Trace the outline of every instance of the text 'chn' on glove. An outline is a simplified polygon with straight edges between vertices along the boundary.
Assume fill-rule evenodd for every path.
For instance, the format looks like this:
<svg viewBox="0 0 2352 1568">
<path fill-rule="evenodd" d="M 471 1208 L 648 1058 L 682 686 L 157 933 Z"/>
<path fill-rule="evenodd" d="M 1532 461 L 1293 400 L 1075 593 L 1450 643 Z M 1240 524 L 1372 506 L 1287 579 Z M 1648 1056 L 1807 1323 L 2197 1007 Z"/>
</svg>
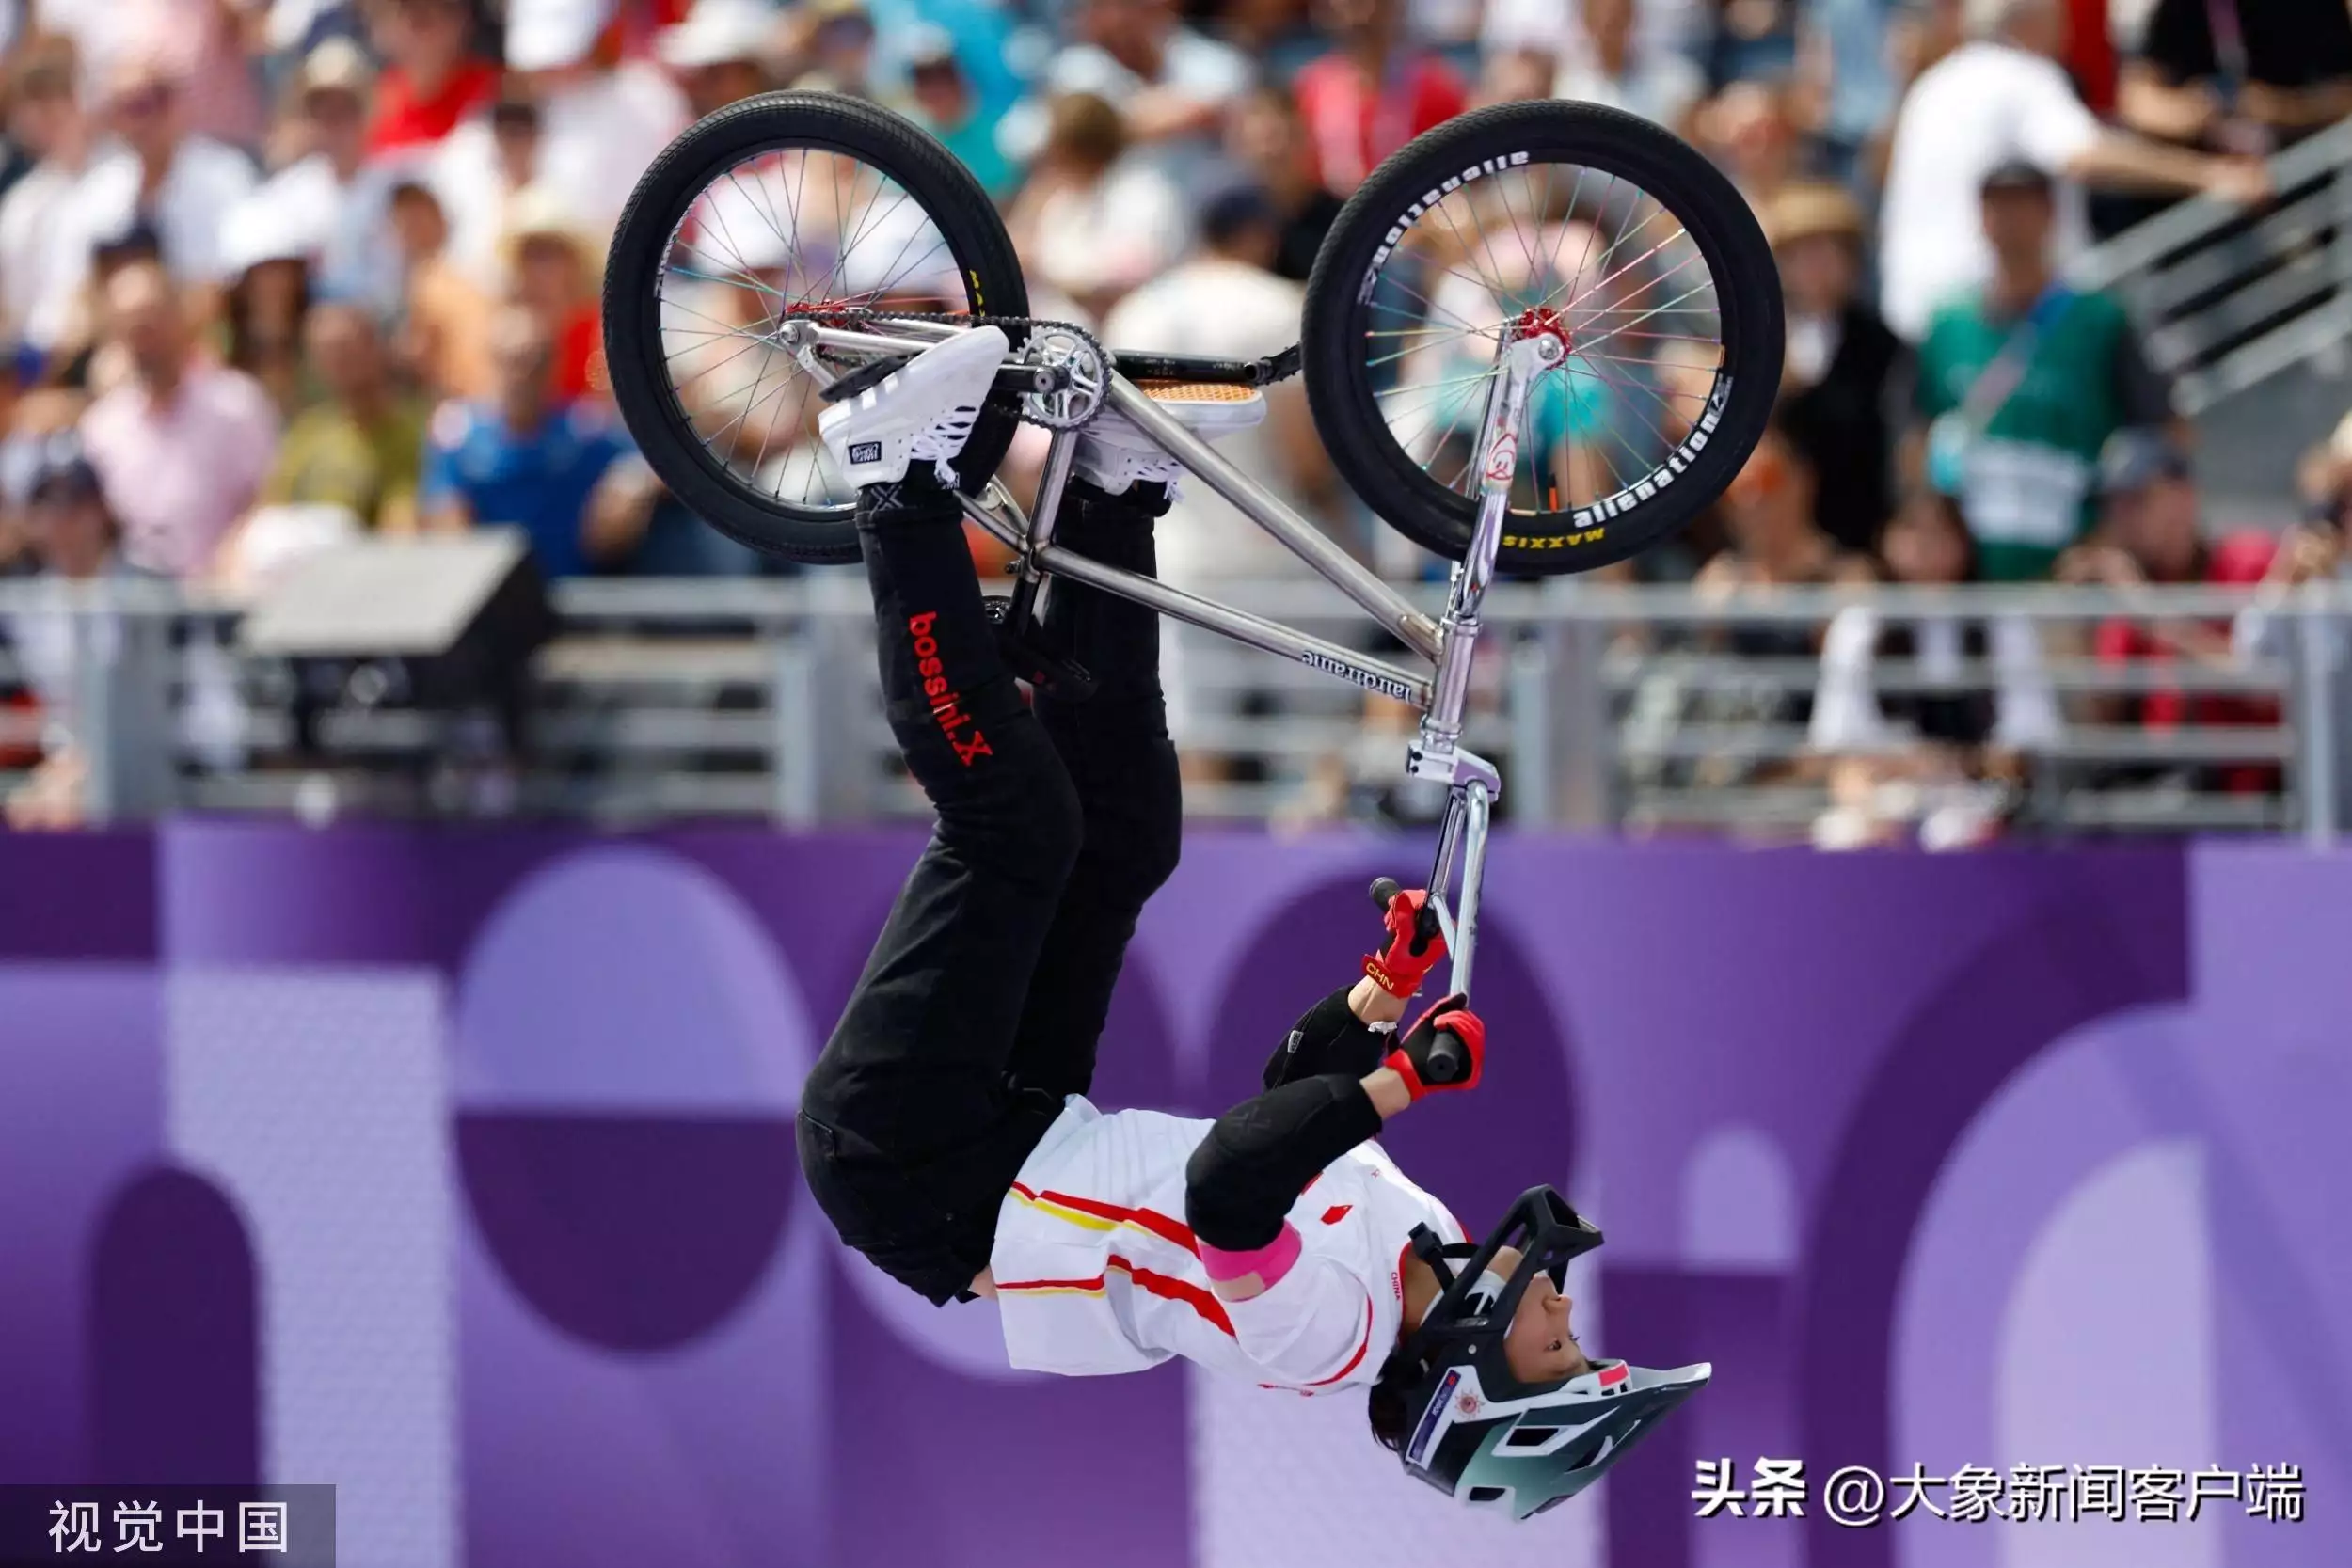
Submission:
<svg viewBox="0 0 2352 1568">
<path fill-rule="evenodd" d="M 1414 996 L 1430 970 L 1446 958 L 1447 946 L 1433 911 L 1427 910 L 1429 895 L 1425 889 L 1401 890 L 1388 899 L 1383 923 L 1390 940 L 1382 952 L 1364 958 L 1363 973 L 1384 990 L 1399 998 Z"/>
</svg>

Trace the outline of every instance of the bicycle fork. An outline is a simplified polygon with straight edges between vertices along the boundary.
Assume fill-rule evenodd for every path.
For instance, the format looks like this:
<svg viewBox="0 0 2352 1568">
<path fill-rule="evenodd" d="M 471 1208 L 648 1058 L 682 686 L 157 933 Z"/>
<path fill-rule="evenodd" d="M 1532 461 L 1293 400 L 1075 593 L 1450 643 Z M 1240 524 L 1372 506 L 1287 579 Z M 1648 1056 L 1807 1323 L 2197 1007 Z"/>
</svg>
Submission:
<svg viewBox="0 0 2352 1568">
<path fill-rule="evenodd" d="M 1476 518 L 1470 548 L 1452 573 L 1430 706 L 1423 714 L 1406 763 L 1410 777 L 1445 781 L 1450 788 L 1428 888 L 1451 959 L 1450 992 L 1470 993 L 1475 955 L 1476 928 L 1492 804 L 1500 791 L 1500 775 L 1491 764 L 1460 745 L 1484 598 L 1492 579 L 1518 454 L 1518 435 L 1532 389 L 1541 375 L 1565 362 L 1568 348 L 1555 318 L 1531 311 L 1515 325 L 1518 334 L 1502 350 L 1502 374 L 1489 389 L 1476 450 L 1481 477 Z M 1449 899 L 1458 866 L 1459 891 Z"/>
</svg>

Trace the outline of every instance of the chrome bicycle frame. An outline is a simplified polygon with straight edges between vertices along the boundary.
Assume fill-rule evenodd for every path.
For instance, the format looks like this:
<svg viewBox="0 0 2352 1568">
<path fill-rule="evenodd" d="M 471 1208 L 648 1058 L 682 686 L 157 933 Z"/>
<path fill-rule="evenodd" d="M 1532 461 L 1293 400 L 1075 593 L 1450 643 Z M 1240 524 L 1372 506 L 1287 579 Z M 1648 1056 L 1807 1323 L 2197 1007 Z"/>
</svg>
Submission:
<svg viewBox="0 0 2352 1568">
<path fill-rule="evenodd" d="M 1128 379 L 1113 372 L 1105 400 L 1185 467 L 1431 663 L 1427 675 L 1073 552 L 1055 541 L 1057 514 L 1080 432 L 1056 431 L 1035 504 L 1027 513 L 993 478 L 980 497 L 962 497 L 966 515 L 1014 551 L 1016 613 L 1025 613 L 1044 581 L 1057 575 L 1146 606 L 1157 612 L 1353 682 L 1417 707 L 1422 717 L 1406 762 L 1408 776 L 1446 783 L 1450 793 L 1428 884 L 1452 960 L 1451 991 L 1470 990 L 1490 815 L 1501 783 L 1494 766 L 1459 743 L 1484 598 L 1491 582 L 1518 456 L 1518 433 L 1532 388 L 1542 374 L 1566 362 L 1566 346 L 1555 330 L 1537 326 L 1507 341 L 1488 396 L 1478 438 L 1479 504 L 1470 549 L 1452 572 L 1445 610 L 1434 620 L 1157 405 Z M 816 349 L 880 356 L 918 351 L 961 328 L 946 324 L 906 322 L 902 333 L 885 335 L 838 329 L 798 319 L 780 327 L 779 339 L 820 386 L 834 378 Z"/>
</svg>

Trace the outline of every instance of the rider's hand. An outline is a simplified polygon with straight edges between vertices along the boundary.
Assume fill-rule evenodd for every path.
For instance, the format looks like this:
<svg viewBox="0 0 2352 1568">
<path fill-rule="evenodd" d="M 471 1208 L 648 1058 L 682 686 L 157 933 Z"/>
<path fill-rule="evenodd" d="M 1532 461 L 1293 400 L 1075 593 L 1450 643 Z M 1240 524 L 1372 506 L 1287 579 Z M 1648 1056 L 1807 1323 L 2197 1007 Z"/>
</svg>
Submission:
<svg viewBox="0 0 2352 1568">
<path fill-rule="evenodd" d="M 1474 1088 L 1482 1076 L 1485 1037 L 1483 1022 L 1468 1008 L 1466 996 L 1455 992 L 1436 1004 L 1402 1036 L 1382 1064 L 1401 1078 L 1410 1098 L 1416 1101 L 1428 1093 Z M 1442 1037 L 1452 1041 L 1462 1064 L 1460 1076 L 1445 1082 L 1433 1082 L 1430 1077 L 1433 1050 Z"/>
<path fill-rule="evenodd" d="M 1420 930 L 1420 916 L 1430 896 L 1425 889 L 1399 891 L 1388 903 L 1383 922 L 1391 939 L 1383 952 L 1364 958 L 1362 972 L 1390 995 L 1407 998 L 1418 991 L 1429 970 L 1445 958 L 1447 949 L 1443 937 L 1433 927 L 1425 936 Z"/>
</svg>

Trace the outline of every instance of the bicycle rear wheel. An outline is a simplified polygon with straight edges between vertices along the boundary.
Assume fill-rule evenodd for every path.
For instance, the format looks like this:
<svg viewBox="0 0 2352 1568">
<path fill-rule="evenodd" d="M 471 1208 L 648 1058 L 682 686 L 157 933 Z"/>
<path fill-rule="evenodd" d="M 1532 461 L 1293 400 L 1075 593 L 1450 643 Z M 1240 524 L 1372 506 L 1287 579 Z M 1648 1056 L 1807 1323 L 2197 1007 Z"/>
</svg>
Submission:
<svg viewBox="0 0 2352 1568">
<path fill-rule="evenodd" d="M 1028 304 L 1019 261 L 990 199 L 960 161 L 907 119 L 834 93 L 787 92 L 746 100 L 713 113 L 667 149 L 640 182 L 617 228 L 605 280 L 604 325 L 615 399 L 648 464 L 687 507 L 743 545 L 811 564 L 855 561 L 854 496 L 817 440 L 818 383 L 775 336 L 789 318 L 834 319 L 845 309 L 1024 317 Z M 957 467 L 967 490 L 985 484 L 1001 460 L 1018 423 L 1010 410 L 984 408 Z M 839 374 L 865 361 L 845 351 L 826 365 Z"/>
<path fill-rule="evenodd" d="M 1559 103 L 1504 104 L 1465 116 L 1414 140 L 1379 167 L 1342 211 L 1308 283 L 1304 375 L 1318 430 L 1343 475 L 1381 518 L 1422 546 L 1457 561 L 1470 546 L 1482 475 L 1475 442 L 1504 343 L 1530 331 L 1554 331 L 1567 341 L 1567 361 L 1536 383 L 1522 425 L 1498 568 L 1537 576 L 1585 570 L 1629 557 L 1680 529 L 1722 492 L 1760 436 L 1778 388 L 1785 331 L 1775 262 L 1744 198 L 1695 151 L 1655 125 L 1612 109 Z"/>
</svg>

